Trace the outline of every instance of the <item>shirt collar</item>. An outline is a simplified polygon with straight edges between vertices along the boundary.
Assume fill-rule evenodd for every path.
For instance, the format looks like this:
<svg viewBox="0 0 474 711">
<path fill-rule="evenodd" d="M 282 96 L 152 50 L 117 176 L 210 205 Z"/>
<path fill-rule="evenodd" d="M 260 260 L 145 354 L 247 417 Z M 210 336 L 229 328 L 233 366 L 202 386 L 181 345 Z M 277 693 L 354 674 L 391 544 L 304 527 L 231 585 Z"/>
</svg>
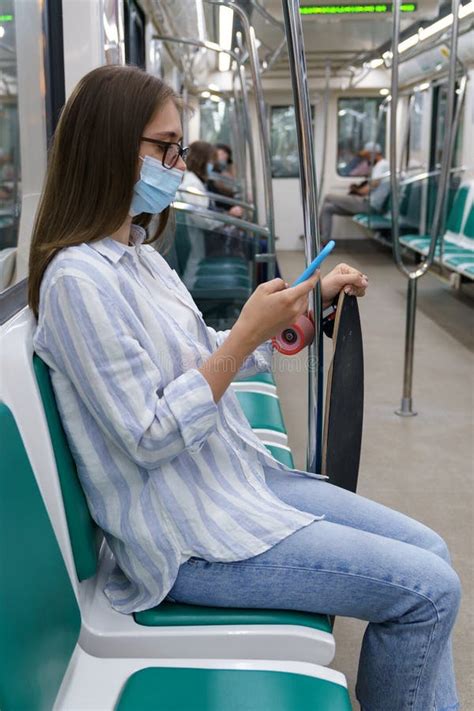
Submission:
<svg viewBox="0 0 474 711">
<path fill-rule="evenodd" d="M 110 261 L 115 264 L 126 254 L 129 254 L 129 251 L 125 245 L 110 237 L 105 237 L 103 239 L 90 243 L 90 247 Z M 130 234 L 130 241 L 135 247 L 139 247 L 146 238 L 146 233 L 145 229 L 132 223 Z"/>
</svg>

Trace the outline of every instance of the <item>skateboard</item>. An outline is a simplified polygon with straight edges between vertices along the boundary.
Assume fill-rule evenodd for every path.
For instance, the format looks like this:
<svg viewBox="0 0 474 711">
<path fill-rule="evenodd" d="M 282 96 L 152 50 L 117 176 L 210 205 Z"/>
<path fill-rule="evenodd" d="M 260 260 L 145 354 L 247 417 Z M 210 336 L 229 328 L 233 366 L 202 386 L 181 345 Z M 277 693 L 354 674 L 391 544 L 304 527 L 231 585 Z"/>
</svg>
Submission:
<svg viewBox="0 0 474 711">
<path fill-rule="evenodd" d="M 342 290 L 338 300 L 333 333 L 333 354 L 328 373 L 325 405 L 321 472 L 329 477 L 329 482 L 351 491 L 356 492 L 360 457 L 363 422 L 364 384 L 363 350 L 361 329 L 357 298 L 352 296 L 347 296 Z"/>
</svg>

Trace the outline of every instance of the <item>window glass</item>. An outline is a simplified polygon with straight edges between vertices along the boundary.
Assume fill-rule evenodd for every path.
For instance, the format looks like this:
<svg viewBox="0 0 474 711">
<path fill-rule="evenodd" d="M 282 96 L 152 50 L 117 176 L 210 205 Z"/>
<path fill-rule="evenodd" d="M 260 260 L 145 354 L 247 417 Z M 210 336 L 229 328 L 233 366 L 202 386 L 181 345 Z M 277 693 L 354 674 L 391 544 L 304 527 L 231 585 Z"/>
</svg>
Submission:
<svg viewBox="0 0 474 711">
<path fill-rule="evenodd" d="M 429 92 L 425 91 L 414 93 L 410 109 L 408 146 L 406 167 L 410 170 L 418 170 L 423 171 L 427 169 L 426 146 L 426 136 L 425 131 L 430 128 L 426 123 L 426 119 L 430 97 Z"/>
<path fill-rule="evenodd" d="M 21 186 L 19 142 L 17 71 L 15 36 L 15 22 L 13 0 L 3 0 L 1 4 L 0 31 L 0 191 L 0 292 L 10 285 L 13 276 L 15 249 L 18 239 L 18 230 L 21 200 Z"/>
<path fill-rule="evenodd" d="M 383 97 L 361 97 L 359 98 L 342 98 L 338 100 L 338 136 L 337 169 L 338 174 L 344 176 L 368 176 L 370 168 L 368 161 L 361 158 L 359 154 L 366 143 L 375 141 L 381 145 L 382 152 L 385 156 L 386 112 L 382 108 L 379 113 L 379 108 L 383 100 Z"/>
<path fill-rule="evenodd" d="M 434 104 L 433 113 L 433 126 L 434 140 L 432 150 L 432 169 L 436 169 L 440 168 L 443 151 L 446 118 L 447 104 L 447 86 L 444 85 L 437 88 L 433 97 Z M 455 167 L 462 165 L 462 134 L 463 130 L 462 121 L 462 113 L 461 118 L 456 136 L 451 165 Z M 455 93 L 455 108 L 458 96 Z"/>
<path fill-rule="evenodd" d="M 271 106 L 271 151 L 272 177 L 277 178 L 299 178 L 299 159 L 297 141 L 295 118 L 294 105 L 288 106 Z M 312 127 L 314 132 L 314 106 L 311 107 L 312 121 Z"/>
<path fill-rule="evenodd" d="M 228 102 L 219 100 L 206 99 L 200 101 L 200 134 L 201 140 L 206 141 L 213 144 L 218 143 L 224 143 L 232 146 L 232 140 L 230 127 L 231 123 L 230 118 L 230 108 Z"/>
</svg>

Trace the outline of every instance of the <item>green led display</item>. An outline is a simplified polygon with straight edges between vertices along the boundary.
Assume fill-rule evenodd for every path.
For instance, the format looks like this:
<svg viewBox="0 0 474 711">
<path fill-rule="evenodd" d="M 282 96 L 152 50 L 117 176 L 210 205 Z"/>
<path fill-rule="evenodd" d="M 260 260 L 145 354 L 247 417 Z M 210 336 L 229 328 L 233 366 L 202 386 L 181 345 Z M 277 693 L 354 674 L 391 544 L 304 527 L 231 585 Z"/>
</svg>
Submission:
<svg viewBox="0 0 474 711">
<path fill-rule="evenodd" d="M 351 5 L 347 4 L 333 5 L 312 5 L 300 7 L 300 14 L 305 15 L 322 15 L 355 14 L 380 14 L 392 12 L 392 3 L 381 3 L 377 4 L 367 4 Z M 401 12 L 415 12 L 417 8 L 416 3 L 403 3 L 401 6 Z"/>
<path fill-rule="evenodd" d="M 0 15 L 0 22 L 12 22 L 13 20 L 13 15 L 9 14 L 4 14 L 6 15 Z"/>
</svg>

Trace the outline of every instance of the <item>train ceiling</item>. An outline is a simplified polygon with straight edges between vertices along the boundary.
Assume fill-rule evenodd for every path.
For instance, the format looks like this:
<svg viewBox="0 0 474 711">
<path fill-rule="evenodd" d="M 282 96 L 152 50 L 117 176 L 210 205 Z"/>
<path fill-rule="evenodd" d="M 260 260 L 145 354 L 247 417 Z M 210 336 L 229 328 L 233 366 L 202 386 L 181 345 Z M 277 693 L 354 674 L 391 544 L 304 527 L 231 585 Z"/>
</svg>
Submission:
<svg viewBox="0 0 474 711">
<path fill-rule="evenodd" d="M 332 0 L 302 0 L 301 7 L 318 6 L 315 14 L 302 15 L 307 64 L 309 76 L 324 75 L 326 64 L 330 63 L 332 74 L 348 72 L 350 67 L 360 65 L 362 58 L 376 52 L 378 48 L 390 42 L 392 28 L 391 3 L 373 5 L 363 3 L 366 8 L 375 7 L 379 9 L 385 5 L 387 11 L 368 13 L 353 13 L 341 10 L 341 6 L 348 6 L 357 10 L 361 9 L 361 2 L 356 0 L 343 0 L 337 4 Z M 263 44 L 272 47 L 277 47 L 281 37 L 283 21 L 282 0 L 245 0 L 252 9 L 252 21 L 255 27 L 257 36 Z M 406 31 L 414 24 L 435 18 L 438 14 L 439 6 L 437 0 L 423 0 L 415 3 L 416 12 L 402 13 L 401 31 Z M 288 60 L 286 52 L 282 52 L 280 57 L 269 70 L 273 78 L 288 76 Z M 321 6 L 330 9 L 331 14 L 322 14 Z"/>
</svg>

